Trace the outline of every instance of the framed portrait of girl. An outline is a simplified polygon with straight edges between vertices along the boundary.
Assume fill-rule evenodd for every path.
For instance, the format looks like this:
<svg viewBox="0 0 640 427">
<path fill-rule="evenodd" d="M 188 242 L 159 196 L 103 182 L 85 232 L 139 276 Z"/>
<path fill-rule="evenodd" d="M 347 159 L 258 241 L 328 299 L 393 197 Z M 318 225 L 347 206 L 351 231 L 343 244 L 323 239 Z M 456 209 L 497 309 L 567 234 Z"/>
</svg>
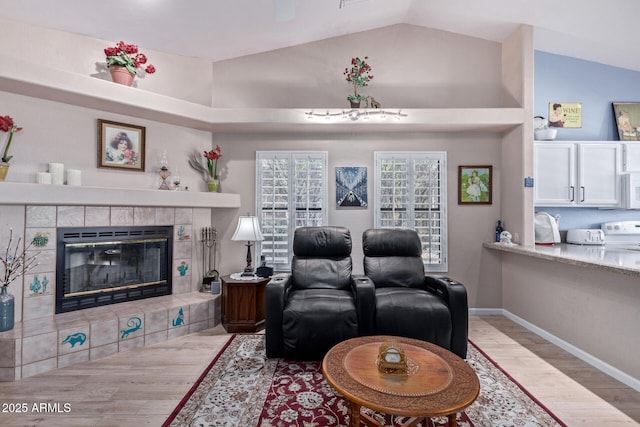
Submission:
<svg viewBox="0 0 640 427">
<path fill-rule="evenodd" d="M 98 122 L 98 168 L 109 168 L 124 169 L 143 172 L 145 171 L 145 127 L 99 119 Z"/>
<path fill-rule="evenodd" d="M 492 166 L 486 165 L 478 166 L 459 166 L 458 195 L 458 204 L 492 204 Z"/>
</svg>

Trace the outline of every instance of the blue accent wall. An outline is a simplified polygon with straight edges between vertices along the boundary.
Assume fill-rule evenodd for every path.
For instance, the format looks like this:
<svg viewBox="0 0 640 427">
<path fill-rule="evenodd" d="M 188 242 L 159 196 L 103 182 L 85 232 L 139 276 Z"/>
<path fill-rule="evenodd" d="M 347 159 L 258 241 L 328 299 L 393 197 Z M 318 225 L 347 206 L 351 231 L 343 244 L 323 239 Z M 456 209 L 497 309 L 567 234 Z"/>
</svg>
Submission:
<svg viewBox="0 0 640 427">
<path fill-rule="evenodd" d="M 549 102 L 581 102 L 583 111 L 583 127 L 578 129 L 558 128 L 557 140 L 573 141 L 586 140 L 602 140 L 619 141 L 612 106 L 612 102 L 640 102 L 640 72 L 535 50 L 535 83 L 534 92 L 535 102 L 534 107 L 535 115 L 548 118 Z M 640 210 L 581 208 L 536 208 L 536 211 L 546 211 L 552 215 L 561 214 L 559 229 L 564 230 L 575 228 L 598 228 L 602 222 L 625 220 L 640 220 Z"/>
<path fill-rule="evenodd" d="M 592 208 L 570 208 L 564 207 L 560 208 L 552 207 L 541 207 L 536 209 L 536 212 L 543 211 L 548 213 L 553 216 L 560 215 L 559 226 L 559 230 L 565 230 L 579 228 L 600 228 L 600 224 L 604 222 L 632 220 L 636 221 L 640 221 L 640 211 L 636 210 L 613 209 L 611 210 Z"/>
<path fill-rule="evenodd" d="M 583 128 L 558 128 L 557 140 L 619 140 L 612 107 L 612 102 L 640 102 L 640 72 L 535 50 L 535 61 L 534 74 L 535 81 L 534 94 L 535 102 L 534 107 L 535 115 L 548 118 L 549 102 L 581 102 L 583 111 Z"/>
</svg>

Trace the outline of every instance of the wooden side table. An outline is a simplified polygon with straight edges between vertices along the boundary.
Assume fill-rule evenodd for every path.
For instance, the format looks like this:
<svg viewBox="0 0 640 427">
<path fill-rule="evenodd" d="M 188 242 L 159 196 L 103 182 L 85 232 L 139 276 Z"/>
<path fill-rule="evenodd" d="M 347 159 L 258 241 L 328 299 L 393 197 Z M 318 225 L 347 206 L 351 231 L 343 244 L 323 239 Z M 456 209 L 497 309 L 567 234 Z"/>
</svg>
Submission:
<svg viewBox="0 0 640 427">
<path fill-rule="evenodd" d="M 254 280 L 234 280 L 228 275 L 221 277 L 222 287 L 222 324 L 226 331 L 232 333 L 255 332 L 263 328 L 265 321 L 265 290 L 267 284 L 272 278 L 261 278 Z"/>
</svg>

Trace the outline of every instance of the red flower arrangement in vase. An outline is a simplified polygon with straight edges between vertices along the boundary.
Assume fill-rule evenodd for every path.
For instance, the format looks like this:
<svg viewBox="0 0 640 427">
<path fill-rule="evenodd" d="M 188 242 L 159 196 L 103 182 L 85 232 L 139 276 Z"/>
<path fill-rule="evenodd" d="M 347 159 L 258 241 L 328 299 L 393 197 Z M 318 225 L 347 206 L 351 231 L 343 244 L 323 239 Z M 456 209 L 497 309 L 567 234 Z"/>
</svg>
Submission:
<svg viewBox="0 0 640 427">
<path fill-rule="evenodd" d="M 9 163 L 13 156 L 9 155 L 9 151 L 15 133 L 20 132 L 23 128 L 16 126 L 12 117 L 8 116 L 0 116 L 0 131 L 9 133 L 8 141 L 7 142 L 1 158 L 0 156 L 0 182 L 5 180 L 9 170 L 10 163 Z"/>
<path fill-rule="evenodd" d="M 8 164 L 13 156 L 8 155 L 9 150 L 11 146 L 12 140 L 15 133 L 20 132 L 23 128 L 16 126 L 14 122 L 13 118 L 7 115 L 8 116 L 0 116 L 0 131 L 7 132 L 9 133 L 9 137 L 3 154 L 1 158 L 1 161 Z"/>
<path fill-rule="evenodd" d="M 204 151 L 204 156 L 207 162 L 207 168 L 209 173 L 208 188 L 210 192 L 217 192 L 219 183 L 218 179 L 217 168 L 217 161 L 222 157 L 221 148 L 218 144 L 214 150 Z"/>
</svg>

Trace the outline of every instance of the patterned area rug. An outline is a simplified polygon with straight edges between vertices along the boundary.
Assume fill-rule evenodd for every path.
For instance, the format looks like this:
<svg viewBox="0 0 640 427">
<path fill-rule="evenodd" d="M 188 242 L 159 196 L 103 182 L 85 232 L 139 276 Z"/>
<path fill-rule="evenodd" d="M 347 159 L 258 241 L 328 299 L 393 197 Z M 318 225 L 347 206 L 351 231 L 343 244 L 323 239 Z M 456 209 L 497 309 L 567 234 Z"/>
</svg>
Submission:
<svg viewBox="0 0 640 427">
<path fill-rule="evenodd" d="M 265 355 L 264 335 L 234 335 L 209 366 L 162 426 L 275 427 L 349 427 L 349 403 L 323 379 L 320 362 L 292 362 L 281 359 L 267 359 Z M 480 397 L 457 418 L 460 427 L 485 427 L 494 426 L 539 427 L 566 426 L 471 343 L 469 348 L 467 361 L 477 373 L 481 384 Z M 407 417 L 391 416 L 369 411 L 367 412 L 385 426 L 399 426 L 408 421 Z M 433 418 L 424 427 L 439 427 L 448 425 L 446 418 Z"/>
</svg>

